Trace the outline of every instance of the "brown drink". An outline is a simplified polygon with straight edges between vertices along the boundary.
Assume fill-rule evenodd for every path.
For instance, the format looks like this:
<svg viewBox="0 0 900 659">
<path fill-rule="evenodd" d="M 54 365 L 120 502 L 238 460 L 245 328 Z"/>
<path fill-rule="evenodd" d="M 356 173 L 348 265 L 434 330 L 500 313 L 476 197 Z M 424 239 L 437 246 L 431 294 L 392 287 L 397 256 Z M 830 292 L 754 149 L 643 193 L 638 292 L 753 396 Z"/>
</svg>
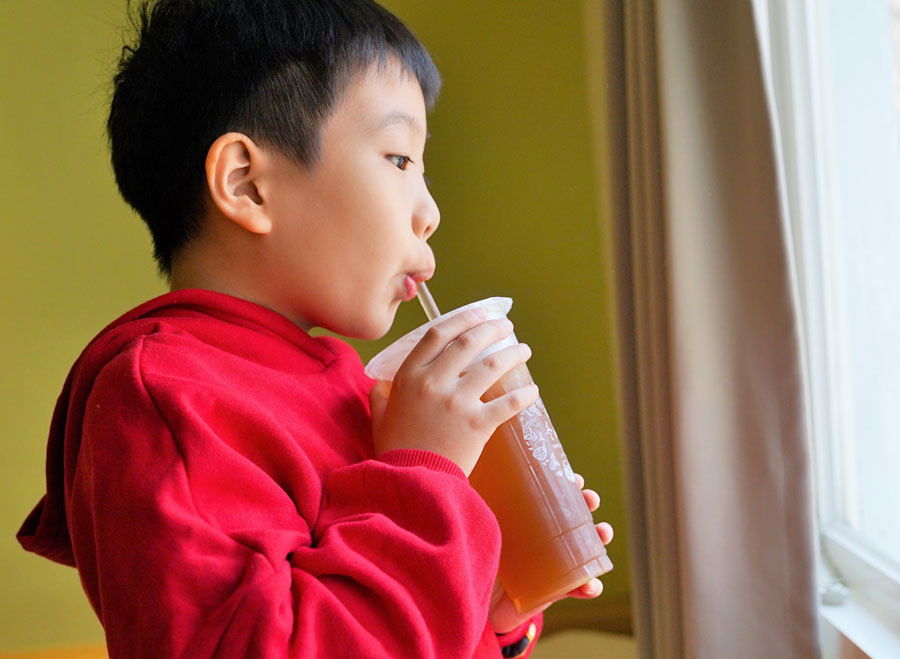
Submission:
<svg viewBox="0 0 900 659">
<path fill-rule="evenodd" d="M 469 480 L 497 517 L 503 539 L 499 571 L 500 582 L 520 612 L 527 612 L 555 599 L 613 568 L 594 525 L 592 517 L 542 403 L 539 399 L 534 405 L 500 426 L 488 442 Z M 533 381 L 526 367 L 522 365 L 506 375 L 485 394 L 484 400 L 488 401 Z"/>
</svg>

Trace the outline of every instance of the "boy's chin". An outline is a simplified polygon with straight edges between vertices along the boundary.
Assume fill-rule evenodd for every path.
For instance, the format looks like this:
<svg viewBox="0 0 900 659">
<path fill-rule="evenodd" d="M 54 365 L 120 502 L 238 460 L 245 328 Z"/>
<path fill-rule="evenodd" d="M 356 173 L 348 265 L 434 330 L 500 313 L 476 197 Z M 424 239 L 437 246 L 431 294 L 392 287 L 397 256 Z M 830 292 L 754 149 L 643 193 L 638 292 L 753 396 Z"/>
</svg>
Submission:
<svg viewBox="0 0 900 659">
<path fill-rule="evenodd" d="M 349 338 L 367 341 L 377 340 L 385 336 L 389 331 L 393 324 L 396 313 L 396 308 L 392 308 L 389 313 L 382 317 L 372 317 L 361 320 L 345 331 L 337 331 L 337 333 Z"/>
</svg>

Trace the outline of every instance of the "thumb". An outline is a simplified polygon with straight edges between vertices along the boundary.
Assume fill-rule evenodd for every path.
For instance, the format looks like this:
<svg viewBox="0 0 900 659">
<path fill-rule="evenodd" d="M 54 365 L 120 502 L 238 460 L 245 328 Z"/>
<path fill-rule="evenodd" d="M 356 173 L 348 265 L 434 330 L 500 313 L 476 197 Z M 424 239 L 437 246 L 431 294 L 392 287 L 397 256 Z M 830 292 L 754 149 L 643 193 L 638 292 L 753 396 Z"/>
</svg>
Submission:
<svg viewBox="0 0 900 659">
<path fill-rule="evenodd" d="M 381 424 L 387 404 L 391 386 L 389 381 L 378 380 L 370 392 L 369 399 L 373 430 L 377 429 Z"/>
</svg>

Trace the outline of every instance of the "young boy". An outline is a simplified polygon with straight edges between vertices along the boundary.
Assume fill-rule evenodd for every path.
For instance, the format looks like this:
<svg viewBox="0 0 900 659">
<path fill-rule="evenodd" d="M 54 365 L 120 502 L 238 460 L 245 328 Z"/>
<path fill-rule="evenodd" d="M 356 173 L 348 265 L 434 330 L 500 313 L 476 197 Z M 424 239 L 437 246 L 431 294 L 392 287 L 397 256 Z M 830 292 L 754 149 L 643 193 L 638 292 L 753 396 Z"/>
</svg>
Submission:
<svg viewBox="0 0 900 659">
<path fill-rule="evenodd" d="M 25 548 L 78 569 L 84 588 L 105 629 L 110 657 L 472 657 L 527 656 L 540 629 L 540 613 L 520 616 L 494 586 L 501 537 L 493 516 L 465 479 L 495 427 L 532 403 L 538 393 L 530 386 L 484 404 L 479 398 L 499 376 L 529 358 L 527 346 L 513 346 L 466 370 L 481 349 L 510 333 L 512 325 L 471 314 L 452 317 L 427 334 L 400 369 L 389 396 L 367 378 L 353 349 L 336 339 L 308 335 L 314 325 L 363 340 L 380 337 L 390 328 L 396 310 L 435 269 L 428 239 L 439 224 L 439 212 L 423 180 L 427 112 L 439 90 L 440 78 L 425 49 L 395 17 L 368 0 L 159 0 L 141 6 L 138 45 L 123 50 L 107 125 L 119 190 L 150 228 L 158 262 L 173 291 L 116 319 L 87 346 L 69 376 L 53 417 L 48 449 L 47 494 L 23 525 L 19 538 Z M 599 595 L 599 581 L 571 594 L 585 598 Z M 608 525 L 597 525 L 604 542 L 612 537 Z"/>
</svg>

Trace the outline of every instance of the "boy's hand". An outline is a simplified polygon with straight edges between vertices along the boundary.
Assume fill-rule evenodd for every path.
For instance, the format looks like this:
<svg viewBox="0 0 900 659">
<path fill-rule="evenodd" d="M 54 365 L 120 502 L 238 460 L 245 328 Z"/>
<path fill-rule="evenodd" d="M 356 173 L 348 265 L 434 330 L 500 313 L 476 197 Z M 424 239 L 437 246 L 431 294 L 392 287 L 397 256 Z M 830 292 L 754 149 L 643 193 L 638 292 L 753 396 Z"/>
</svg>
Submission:
<svg viewBox="0 0 900 659">
<path fill-rule="evenodd" d="M 492 596 L 491 607 L 489 616 L 492 626 L 496 633 L 501 634 L 511 631 L 529 619 L 537 613 L 549 607 L 553 602 L 526 613 L 519 613 L 512 601 L 506 593 L 498 580 L 495 584 Z M 560 599 L 571 597 L 582 599 L 593 599 L 600 595 L 603 588 L 602 583 L 599 579 L 594 578 L 578 588 L 568 593 Z M 582 490 L 587 504 L 592 513 L 599 507 L 600 500 L 599 496 L 594 490 L 584 489 L 584 478 L 576 474 L 579 486 Z M 596 525 L 597 530 L 604 545 L 609 544 L 613 538 L 613 529 L 608 523 L 602 522 Z"/>
<path fill-rule="evenodd" d="M 498 426 L 532 404 L 538 397 L 537 386 L 530 385 L 514 390 L 486 403 L 480 397 L 506 373 L 527 360 L 532 353 L 524 343 L 506 347 L 472 364 L 479 353 L 492 344 L 508 336 L 512 331 L 512 323 L 506 319 L 485 321 L 483 312 L 468 311 L 453 316 L 429 329 L 403 363 L 390 386 L 380 382 L 373 388 L 370 400 L 373 422 L 373 437 L 376 456 L 397 448 L 424 449 L 439 453 L 457 464 L 469 476 L 487 441 Z"/>
</svg>

